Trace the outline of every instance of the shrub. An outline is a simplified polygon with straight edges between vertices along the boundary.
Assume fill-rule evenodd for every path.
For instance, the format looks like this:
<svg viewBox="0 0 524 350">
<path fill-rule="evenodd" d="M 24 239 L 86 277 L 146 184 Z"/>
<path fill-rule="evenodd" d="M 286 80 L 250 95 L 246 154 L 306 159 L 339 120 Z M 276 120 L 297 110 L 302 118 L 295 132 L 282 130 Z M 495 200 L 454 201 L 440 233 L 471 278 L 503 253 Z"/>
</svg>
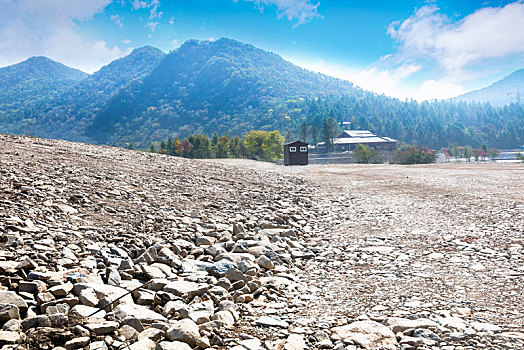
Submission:
<svg viewBox="0 0 524 350">
<path fill-rule="evenodd" d="M 427 148 L 423 148 L 419 146 L 408 145 L 402 147 L 393 153 L 391 163 L 400 164 L 424 164 L 435 163 L 437 156 L 437 151 Z"/>
</svg>

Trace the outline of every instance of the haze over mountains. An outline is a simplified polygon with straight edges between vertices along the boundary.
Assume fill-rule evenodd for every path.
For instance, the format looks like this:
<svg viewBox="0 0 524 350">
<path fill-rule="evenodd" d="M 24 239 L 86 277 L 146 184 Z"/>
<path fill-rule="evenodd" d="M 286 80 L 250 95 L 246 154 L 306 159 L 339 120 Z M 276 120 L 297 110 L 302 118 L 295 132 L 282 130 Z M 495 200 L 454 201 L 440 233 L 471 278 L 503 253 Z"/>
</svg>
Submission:
<svg viewBox="0 0 524 350">
<path fill-rule="evenodd" d="M 499 81 L 498 81 L 487 87 L 482 89 L 472 91 L 463 95 L 457 97 L 453 100 L 470 102 L 474 101 L 482 103 L 489 103 L 495 106 L 502 106 L 520 102 L 520 89 L 524 87 L 524 69 L 516 71 Z"/>
<path fill-rule="evenodd" d="M 221 39 L 216 41 L 188 41 L 178 49 L 166 54 L 152 47 L 143 47 L 89 75 L 45 58 L 33 58 L 18 64 L 0 69 L 0 86 L 9 87 L 0 89 L 0 132 L 15 133 L 104 144 L 146 147 L 152 142 L 172 136 L 184 137 L 192 133 L 226 132 L 231 135 L 240 135 L 252 129 L 280 130 L 292 139 L 304 122 L 319 129 L 325 118 L 332 117 L 339 121 L 351 121 L 354 128 L 363 128 L 410 143 L 441 147 L 453 142 L 477 146 L 484 142 L 497 147 L 514 147 L 524 143 L 524 112 L 521 106 L 514 104 L 507 111 L 487 105 L 455 103 L 450 101 L 431 103 L 399 100 L 364 91 L 349 82 L 308 71 L 283 60 L 280 56 L 231 39 Z"/>
</svg>

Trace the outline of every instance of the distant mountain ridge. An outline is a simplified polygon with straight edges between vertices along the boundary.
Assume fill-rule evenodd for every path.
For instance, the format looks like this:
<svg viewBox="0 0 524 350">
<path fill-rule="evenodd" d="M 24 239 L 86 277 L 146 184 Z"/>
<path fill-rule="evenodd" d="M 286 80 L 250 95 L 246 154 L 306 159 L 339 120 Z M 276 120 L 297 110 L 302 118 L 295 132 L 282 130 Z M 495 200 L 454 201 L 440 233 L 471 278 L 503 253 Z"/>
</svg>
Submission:
<svg viewBox="0 0 524 350">
<path fill-rule="evenodd" d="M 488 103 L 494 106 L 502 106 L 518 102 L 520 93 L 524 92 L 524 69 L 521 69 L 514 72 L 502 79 L 485 88 L 475 90 L 455 98 L 453 100 L 458 101 Z"/>
<path fill-rule="evenodd" d="M 35 104 L 44 99 L 47 100 L 55 98 L 62 92 L 84 79 L 89 75 L 76 69 L 71 68 L 45 57 L 36 56 L 14 65 L 0 68 L 0 111 L 17 110 L 28 101 Z"/>
<path fill-rule="evenodd" d="M 310 142 L 318 142 L 323 121 L 332 116 L 337 122 L 350 121 L 352 128 L 366 130 L 402 141 L 437 148 L 455 143 L 477 147 L 483 143 L 506 149 L 524 144 L 524 109 L 522 105 L 513 104 L 504 108 L 450 101 L 427 102 L 403 101 L 363 90 L 349 82 L 306 70 L 294 65 L 275 54 L 235 40 L 223 38 L 215 41 L 190 40 L 168 54 L 149 46 L 136 49 L 130 54 L 112 62 L 93 74 L 89 75 L 45 58 L 33 58 L 13 66 L 0 68 L 0 132 L 22 134 L 84 142 L 144 148 L 169 136 L 182 138 L 195 133 L 241 135 L 253 129 L 280 130 L 288 141 L 301 138 L 304 122 L 307 126 L 306 137 Z"/>
</svg>

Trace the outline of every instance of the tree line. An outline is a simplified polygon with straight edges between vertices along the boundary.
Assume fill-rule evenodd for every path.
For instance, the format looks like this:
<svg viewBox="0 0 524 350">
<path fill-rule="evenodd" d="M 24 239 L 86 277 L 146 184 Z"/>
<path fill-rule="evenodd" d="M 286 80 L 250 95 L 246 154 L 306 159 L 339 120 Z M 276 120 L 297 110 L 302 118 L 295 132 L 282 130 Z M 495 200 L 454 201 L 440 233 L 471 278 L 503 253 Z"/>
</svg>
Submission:
<svg viewBox="0 0 524 350">
<path fill-rule="evenodd" d="M 349 122 L 348 128 L 368 130 L 380 136 L 387 136 L 408 144 L 416 144 L 435 149 L 446 147 L 453 143 L 470 146 L 474 149 L 479 149 L 484 142 L 490 148 L 508 149 L 524 145 L 524 105 L 515 103 L 501 107 L 495 107 L 487 104 L 446 101 L 424 102 L 404 101 L 370 93 L 366 93 L 363 97 L 345 95 L 289 100 L 272 110 L 272 115 L 283 115 L 279 129 L 283 131 L 287 141 L 297 138 L 309 143 L 325 142 L 326 136 L 322 131 L 333 127 L 333 123 L 324 124 L 330 117 L 338 128 L 342 122 Z"/>
<path fill-rule="evenodd" d="M 241 137 L 237 136 L 229 137 L 226 132 L 220 137 L 216 131 L 210 136 L 201 133 L 192 135 L 181 140 L 177 136 L 173 141 L 172 137 L 168 137 L 167 140 L 151 143 L 149 150 L 151 152 L 196 159 L 229 158 L 245 158 L 266 161 L 275 161 L 282 158 L 284 138 L 278 130 L 272 131 L 252 130 Z M 128 148 L 134 148 L 130 144 Z"/>
</svg>

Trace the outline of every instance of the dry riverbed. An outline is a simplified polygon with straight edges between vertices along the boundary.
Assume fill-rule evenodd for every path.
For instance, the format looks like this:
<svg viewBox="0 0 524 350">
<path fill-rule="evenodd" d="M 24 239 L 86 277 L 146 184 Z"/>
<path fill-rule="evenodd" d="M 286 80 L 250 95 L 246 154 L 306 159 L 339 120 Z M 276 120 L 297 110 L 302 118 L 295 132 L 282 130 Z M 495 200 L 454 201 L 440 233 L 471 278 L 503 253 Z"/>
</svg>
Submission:
<svg viewBox="0 0 524 350">
<path fill-rule="evenodd" d="M 219 348 L 240 350 L 279 349 L 519 349 L 524 347 L 523 287 L 524 271 L 524 165 L 444 164 L 412 167 L 351 165 L 288 167 L 243 160 L 201 161 L 59 141 L 0 135 L 0 345 L 5 349 L 185 349 Z"/>
<path fill-rule="evenodd" d="M 317 258 L 302 263 L 300 279 L 308 282 L 315 295 L 299 313 L 308 322 L 318 324 L 324 322 L 329 325 L 349 323 L 356 319 L 370 319 L 393 326 L 400 319 L 423 319 L 437 322 L 435 342 L 418 342 L 407 335 L 402 338 L 405 346 L 446 348 L 521 348 L 524 337 L 522 333 L 524 321 L 524 164 L 440 164 L 413 166 L 369 165 L 313 165 L 302 167 L 282 167 L 254 162 L 225 160 L 220 162 L 284 174 L 302 176 L 319 187 L 315 195 L 321 209 L 321 219 L 327 228 L 310 238 L 308 247 L 318 253 Z M 411 335 L 418 328 L 415 321 L 404 334 Z"/>
</svg>

